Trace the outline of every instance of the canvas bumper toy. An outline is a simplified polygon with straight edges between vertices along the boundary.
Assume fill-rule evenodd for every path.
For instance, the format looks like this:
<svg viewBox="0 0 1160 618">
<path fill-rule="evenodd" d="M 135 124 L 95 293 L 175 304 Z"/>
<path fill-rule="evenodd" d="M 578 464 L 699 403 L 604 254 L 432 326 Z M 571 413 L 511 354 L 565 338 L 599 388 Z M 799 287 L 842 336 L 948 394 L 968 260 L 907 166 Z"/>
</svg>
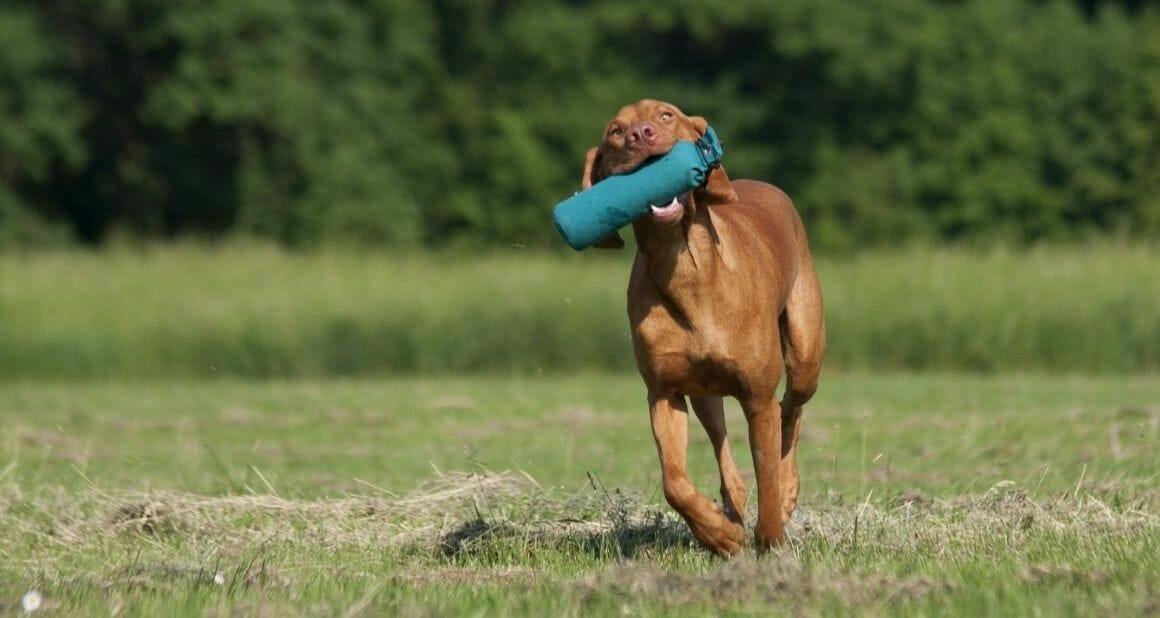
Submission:
<svg viewBox="0 0 1160 618">
<path fill-rule="evenodd" d="M 668 203 L 676 196 L 701 186 L 705 183 L 711 170 L 719 165 L 724 151 L 713 129 L 709 127 L 696 142 L 678 141 L 667 154 L 647 162 L 632 172 L 609 176 L 590 187 L 557 204 L 554 209 L 555 226 L 562 238 L 575 250 L 583 250 L 636 219 L 649 213 L 651 205 Z"/>
</svg>

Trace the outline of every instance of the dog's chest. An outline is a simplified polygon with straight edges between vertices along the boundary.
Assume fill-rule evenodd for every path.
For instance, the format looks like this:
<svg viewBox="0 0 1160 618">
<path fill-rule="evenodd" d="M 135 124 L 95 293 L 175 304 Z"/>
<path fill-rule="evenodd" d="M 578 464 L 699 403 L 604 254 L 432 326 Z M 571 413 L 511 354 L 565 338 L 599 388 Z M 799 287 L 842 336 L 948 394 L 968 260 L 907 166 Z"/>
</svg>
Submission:
<svg viewBox="0 0 1160 618">
<path fill-rule="evenodd" d="M 730 320 L 728 315 L 715 315 L 710 311 L 690 316 L 660 302 L 646 303 L 630 308 L 635 352 L 642 375 L 651 387 L 674 390 L 690 395 L 713 394 L 731 394 L 743 381 L 755 353 L 762 357 L 768 356 L 755 347 L 755 339 L 762 339 L 762 333 L 745 334 L 746 324 Z"/>
</svg>

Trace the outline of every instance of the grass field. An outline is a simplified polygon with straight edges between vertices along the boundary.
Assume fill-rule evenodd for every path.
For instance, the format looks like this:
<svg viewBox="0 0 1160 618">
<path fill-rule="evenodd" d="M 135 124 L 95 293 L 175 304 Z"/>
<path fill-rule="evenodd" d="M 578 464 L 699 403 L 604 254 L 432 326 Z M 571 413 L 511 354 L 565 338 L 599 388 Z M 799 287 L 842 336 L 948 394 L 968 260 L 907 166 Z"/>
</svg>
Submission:
<svg viewBox="0 0 1160 618">
<path fill-rule="evenodd" d="M 352 377 L 401 373 L 518 372 L 529 374 L 557 370 L 633 371 L 624 298 L 631 252 L 587 252 L 581 255 L 534 253 L 514 247 L 482 255 L 395 255 L 370 253 L 289 254 L 266 246 L 184 246 L 90 253 L 0 254 L 0 377 Z M 1002 372 L 1023 370 L 1114 373 L 1160 371 L 1160 247 L 1101 245 L 1010 251 L 977 251 L 919 248 L 847 257 L 819 257 L 818 269 L 825 291 L 830 368 Z"/>
<path fill-rule="evenodd" d="M 684 526 L 662 505 L 642 386 L 631 373 L 521 376 L 275 381 L 7 381 L 0 385 L 0 611 L 17 612 L 21 596 L 33 588 L 43 595 L 42 609 L 63 615 L 294 614 L 634 614 L 803 613 L 1148 615 L 1160 611 L 1160 380 L 1154 374 L 1120 377 L 829 372 L 806 414 L 801 455 L 804 500 L 788 546 L 773 555 L 722 562 L 693 547 Z M 717 486 L 708 440 L 691 431 L 693 477 L 705 491 Z M 750 469 L 741 416 L 734 406 L 727 412 L 742 470 Z"/>
</svg>

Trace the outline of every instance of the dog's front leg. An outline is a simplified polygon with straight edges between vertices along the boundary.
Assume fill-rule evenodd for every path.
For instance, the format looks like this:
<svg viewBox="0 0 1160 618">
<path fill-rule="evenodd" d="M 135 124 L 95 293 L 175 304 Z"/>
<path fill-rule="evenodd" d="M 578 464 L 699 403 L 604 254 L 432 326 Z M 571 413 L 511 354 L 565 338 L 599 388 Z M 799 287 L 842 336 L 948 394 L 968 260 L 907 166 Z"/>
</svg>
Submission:
<svg viewBox="0 0 1160 618">
<path fill-rule="evenodd" d="M 668 502 L 688 523 L 695 537 L 707 548 L 724 557 L 730 556 L 741 550 L 745 540 L 744 528 L 726 517 L 721 508 L 696 490 L 687 474 L 686 459 L 688 424 L 688 412 L 684 396 L 679 394 L 660 396 L 650 393 L 649 397 L 651 422 L 661 464 L 664 494 Z"/>
<path fill-rule="evenodd" d="M 693 409 L 707 432 L 715 452 L 721 479 L 720 491 L 725 515 L 732 521 L 744 527 L 746 496 L 745 484 L 733 459 L 727 434 L 722 396 L 707 396 L 705 397 L 690 397 Z"/>
<path fill-rule="evenodd" d="M 755 531 L 755 543 L 759 552 L 782 544 L 785 540 L 783 528 L 782 501 L 779 473 L 782 451 L 781 407 L 773 396 L 750 399 L 741 403 L 748 422 L 749 436 L 756 476 L 758 499 L 758 515 Z"/>
</svg>

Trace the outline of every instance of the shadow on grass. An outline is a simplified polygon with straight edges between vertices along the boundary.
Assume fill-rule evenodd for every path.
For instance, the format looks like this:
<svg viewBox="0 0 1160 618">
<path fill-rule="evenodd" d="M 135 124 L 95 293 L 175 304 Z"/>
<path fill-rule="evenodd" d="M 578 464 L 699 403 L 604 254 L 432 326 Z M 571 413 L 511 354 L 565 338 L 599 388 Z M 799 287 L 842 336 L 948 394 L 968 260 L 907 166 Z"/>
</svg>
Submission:
<svg viewBox="0 0 1160 618">
<path fill-rule="evenodd" d="M 454 561 L 466 559 L 501 559 L 508 557 L 524 560 L 530 552 L 541 552 L 545 550 L 573 553 L 579 550 L 597 559 L 636 558 L 676 549 L 687 549 L 695 545 L 693 538 L 683 523 L 675 518 L 658 511 L 604 521 L 563 520 L 518 524 L 507 521 L 494 522 L 481 519 L 468 520 L 441 536 L 438 547 L 444 557 Z"/>
</svg>

